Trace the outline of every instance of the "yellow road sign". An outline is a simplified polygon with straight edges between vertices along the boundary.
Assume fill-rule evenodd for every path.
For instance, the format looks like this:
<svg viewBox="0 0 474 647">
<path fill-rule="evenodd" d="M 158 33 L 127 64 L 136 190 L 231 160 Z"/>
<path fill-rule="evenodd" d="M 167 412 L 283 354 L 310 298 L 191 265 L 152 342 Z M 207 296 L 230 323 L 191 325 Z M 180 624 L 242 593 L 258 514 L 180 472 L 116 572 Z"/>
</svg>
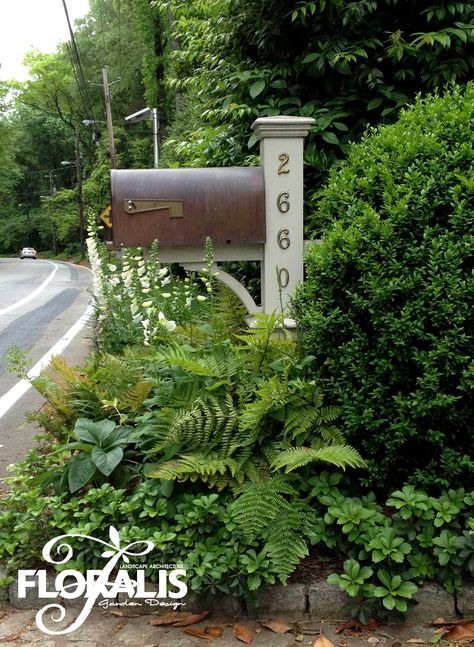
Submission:
<svg viewBox="0 0 474 647">
<path fill-rule="evenodd" d="M 104 222 L 107 227 L 112 228 L 112 223 L 110 219 L 111 205 L 108 205 L 102 212 L 100 215 L 100 219 Z"/>
</svg>

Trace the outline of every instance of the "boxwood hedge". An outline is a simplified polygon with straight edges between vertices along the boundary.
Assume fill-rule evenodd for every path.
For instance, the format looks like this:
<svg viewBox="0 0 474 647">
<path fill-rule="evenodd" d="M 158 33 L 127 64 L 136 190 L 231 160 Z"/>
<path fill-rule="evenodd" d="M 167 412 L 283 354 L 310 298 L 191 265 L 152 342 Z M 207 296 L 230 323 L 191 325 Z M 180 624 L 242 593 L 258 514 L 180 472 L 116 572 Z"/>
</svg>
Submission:
<svg viewBox="0 0 474 647">
<path fill-rule="evenodd" d="M 474 84 L 463 89 L 451 86 L 444 95 L 420 98 L 408 109 L 403 111 L 397 124 L 369 131 L 359 145 L 353 145 L 346 164 L 334 171 L 327 186 L 321 190 L 313 222 L 324 223 L 322 242 L 311 247 L 306 259 L 307 278 L 293 300 L 293 312 L 305 332 L 306 348 L 317 358 L 317 365 L 327 394 L 341 406 L 341 418 L 349 442 L 369 461 L 369 471 L 361 477 L 364 483 L 386 491 L 410 481 L 426 487 L 457 486 L 474 487 L 473 395 L 474 207 Z"/>
</svg>

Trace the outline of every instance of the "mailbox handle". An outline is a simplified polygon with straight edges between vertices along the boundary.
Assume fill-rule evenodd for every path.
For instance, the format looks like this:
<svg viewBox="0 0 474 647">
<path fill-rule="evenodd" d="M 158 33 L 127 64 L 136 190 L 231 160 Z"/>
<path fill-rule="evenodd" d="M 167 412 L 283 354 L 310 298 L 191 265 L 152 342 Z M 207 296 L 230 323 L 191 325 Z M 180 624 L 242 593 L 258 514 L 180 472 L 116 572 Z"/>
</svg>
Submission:
<svg viewBox="0 0 474 647">
<path fill-rule="evenodd" d="M 140 200 L 124 199 L 124 211 L 130 214 L 135 214 L 152 211 L 168 209 L 170 218 L 182 218 L 184 214 L 183 209 L 183 201 L 178 199 L 162 200 Z"/>
</svg>

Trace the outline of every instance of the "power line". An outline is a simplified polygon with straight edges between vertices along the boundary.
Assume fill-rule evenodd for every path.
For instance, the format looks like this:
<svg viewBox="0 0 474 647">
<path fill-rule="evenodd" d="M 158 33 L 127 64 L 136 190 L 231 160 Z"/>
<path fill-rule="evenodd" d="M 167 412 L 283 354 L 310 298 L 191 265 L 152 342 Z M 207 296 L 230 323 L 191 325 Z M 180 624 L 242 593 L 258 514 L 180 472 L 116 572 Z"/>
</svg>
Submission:
<svg viewBox="0 0 474 647">
<path fill-rule="evenodd" d="M 73 55 L 70 44 L 66 42 L 67 49 L 76 83 L 79 93 L 80 98 L 84 108 L 86 116 L 88 113 L 87 102 L 87 98 L 85 94 L 84 89 L 79 79 Z"/>
<path fill-rule="evenodd" d="M 94 119 L 93 111 L 91 107 L 91 104 L 81 62 L 80 56 L 73 30 L 71 24 L 67 7 L 66 0 L 62 0 L 70 35 L 72 51 L 74 55 L 75 62 L 77 69 L 78 85 L 82 87 L 83 92 L 84 106 L 86 110 L 86 114 L 88 118 Z"/>
</svg>

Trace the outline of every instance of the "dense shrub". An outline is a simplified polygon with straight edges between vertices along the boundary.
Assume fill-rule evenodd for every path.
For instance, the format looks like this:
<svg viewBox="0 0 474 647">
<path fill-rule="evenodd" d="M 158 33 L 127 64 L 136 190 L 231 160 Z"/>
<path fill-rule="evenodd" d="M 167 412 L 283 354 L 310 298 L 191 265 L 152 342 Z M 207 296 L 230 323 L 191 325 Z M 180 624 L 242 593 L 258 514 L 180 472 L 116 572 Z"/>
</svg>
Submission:
<svg viewBox="0 0 474 647">
<path fill-rule="evenodd" d="M 328 186 L 320 192 L 318 212 L 313 217 L 324 226 L 323 244 L 313 246 L 306 259 L 307 279 L 294 300 L 294 313 L 305 330 L 307 350 L 315 355 L 325 389 L 342 409 L 342 422 L 348 439 L 370 463 L 366 483 L 386 490 L 407 481 L 429 486 L 464 485 L 471 488 L 474 482 L 472 389 L 474 385 L 473 342 L 473 303 L 474 183 L 473 150 L 474 87 L 471 83 L 464 92 L 454 87 L 443 96 L 418 99 L 414 106 L 403 112 L 397 124 L 369 132 L 361 143 L 352 148 L 348 161 L 332 175 Z"/>
</svg>

